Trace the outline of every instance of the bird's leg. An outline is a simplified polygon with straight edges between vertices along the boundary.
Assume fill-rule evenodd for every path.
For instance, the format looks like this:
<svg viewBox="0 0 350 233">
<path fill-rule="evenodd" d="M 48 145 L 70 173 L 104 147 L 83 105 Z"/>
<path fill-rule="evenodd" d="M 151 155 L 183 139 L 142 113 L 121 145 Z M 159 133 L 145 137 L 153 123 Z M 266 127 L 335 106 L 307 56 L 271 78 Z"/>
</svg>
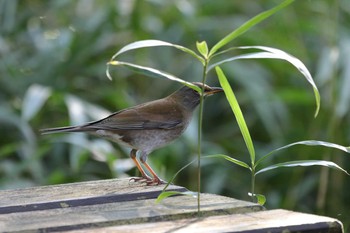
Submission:
<svg viewBox="0 0 350 233">
<path fill-rule="evenodd" d="M 152 178 L 147 175 L 140 164 L 137 160 L 137 158 L 136 154 L 137 150 L 136 149 L 132 149 L 130 153 L 130 156 L 133 161 L 137 167 L 140 172 L 142 176 L 143 177 L 135 177 L 130 179 L 130 181 L 132 181 L 139 182 L 137 181 L 146 182 L 148 185 L 148 182 L 152 182 L 153 180 Z"/>
<path fill-rule="evenodd" d="M 168 183 L 159 178 L 158 176 L 154 171 L 149 165 L 146 161 L 147 159 L 147 154 L 143 152 L 142 153 L 140 157 L 140 160 L 141 162 L 150 173 L 152 174 L 153 178 L 152 180 L 148 180 L 146 181 L 147 185 L 156 185 Z"/>
</svg>

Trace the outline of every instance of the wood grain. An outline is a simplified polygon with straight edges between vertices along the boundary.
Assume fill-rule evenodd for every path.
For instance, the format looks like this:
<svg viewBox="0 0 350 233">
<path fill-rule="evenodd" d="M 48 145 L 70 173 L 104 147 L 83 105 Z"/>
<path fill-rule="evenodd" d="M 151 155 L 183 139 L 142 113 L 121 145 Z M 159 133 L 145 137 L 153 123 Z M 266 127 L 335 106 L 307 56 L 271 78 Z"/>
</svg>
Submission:
<svg viewBox="0 0 350 233">
<path fill-rule="evenodd" d="M 142 231 L 144 233 L 161 233 L 165 232 L 180 233 L 185 233 L 189 232 L 194 233 L 202 233 L 206 232 L 217 233 L 221 232 L 260 233 L 294 232 L 323 233 L 339 233 L 343 232 L 341 222 L 331 218 L 301 213 L 300 213 L 279 209 L 277 210 L 263 211 L 250 213 L 229 215 L 212 216 L 200 218 L 181 219 L 181 220 L 159 222 L 117 226 L 94 229 L 89 229 L 72 231 L 72 233 L 79 233 L 83 232 L 90 233 L 104 232 L 125 233 L 134 233 Z"/>
<path fill-rule="evenodd" d="M 147 186 L 141 183 L 130 182 L 129 179 L 112 179 L 60 185 L 36 187 L 23 189 L 0 191 L 0 232 L 62 232 L 66 231 L 81 232 L 195 232 L 240 232 L 245 233 L 280 232 L 314 232 L 321 233 L 325 232 L 338 233 L 343 233 L 342 224 L 338 220 L 326 217 L 294 212 L 285 210 L 271 210 L 265 211 L 263 207 L 258 204 L 212 194 L 201 194 L 201 214 L 197 214 L 197 200 L 194 196 L 184 195 L 173 196 L 162 200 L 158 205 L 155 201 L 165 185 L 155 186 Z M 179 186 L 170 185 L 167 190 L 184 192 L 189 190 Z"/>
</svg>

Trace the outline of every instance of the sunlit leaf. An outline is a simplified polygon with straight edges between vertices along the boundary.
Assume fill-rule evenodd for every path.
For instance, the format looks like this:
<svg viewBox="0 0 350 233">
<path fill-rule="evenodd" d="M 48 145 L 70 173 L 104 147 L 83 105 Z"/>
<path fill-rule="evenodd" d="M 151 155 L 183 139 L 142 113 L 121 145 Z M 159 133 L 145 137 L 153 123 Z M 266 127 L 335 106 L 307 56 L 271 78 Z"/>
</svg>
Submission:
<svg viewBox="0 0 350 233">
<path fill-rule="evenodd" d="M 208 47 L 206 42 L 204 41 L 200 42 L 197 42 L 196 45 L 197 49 L 203 57 L 207 57 L 208 55 Z"/>
<path fill-rule="evenodd" d="M 32 84 L 28 89 L 23 99 L 22 108 L 22 118 L 27 121 L 31 120 L 41 108 L 51 94 L 51 89 L 47 87 L 36 84 Z"/>
<path fill-rule="evenodd" d="M 277 164 L 269 166 L 260 170 L 256 172 L 256 175 L 260 173 L 261 173 L 279 168 L 286 167 L 291 167 L 304 166 L 302 167 L 309 166 L 323 166 L 335 169 L 343 172 L 347 174 L 348 175 L 350 175 L 349 173 L 338 165 L 333 162 L 329 161 L 319 160 L 302 160 L 298 161 L 291 161 Z"/>
<path fill-rule="evenodd" d="M 152 47 L 165 46 L 172 47 L 178 49 L 191 55 L 196 58 L 203 64 L 204 64 L 204 59 L 195 52 L 192 50 L 182 46 L 159 40 L 140 40 L 142 41 L 137 41 L 129 44 L 120 49 L 119 51 L 112 56 L 111 60 L 107 63 L 106 76 L 111 80 L 112 80 L 112 76 L 110 74 L 109 69 L 109 65 L 112 64 L 112 66 L 116 57 L 126 52 L 137 49 L 144 48 Z"/>
<path fill-rule="evenodd" d="M 214 154 L 216 155 L 211 155 L 203 156 L 203 158 L 219 158 L 224 159 L 228 161 L 236 164 L 245 168 L 246 168 L 250 169 L 249 165 L 242 161 L 238 160 L 226 155 L 220 154 Z"/>
<path fill-rule="evenodd" d="M 262 162 L 264 160 L 271 156 L 277 152 L 281 150 L 286 149 L 290 147 L 298 145 L 315 146 L 321 146 L 341 150 L 345 152 L 350 153 L 350 147 L 344 147 L 344 146 L 333 143 L 323 141 L 311 140 L 307 140 L 305 141 L 301 141 L 292 143 L 276 149 L 272 151 L 268 154 L 264 156 L 257 161 L 256 166 Z"/>
<path fill-rule="evenodd" d="M 246 145 L 250 155 L 252 166 L 254 166 L 255 160 L 255 151 L 251 137 L 240 107 L 231 87 L 227 80 L 227 79 L 220 67 L 216 66 L 215 69 L 218 76 L 221 87 L 223 88 L 227 99 L 236 118 L 239 127 L 244 139 Z"/>
<path fill-rule="evenodd" d="M 255 197 L 257 201 L 258 204 L 260 205 L 264 205 L 266 202 L 266 197 L 264 195 L 260 194 L 253 194 L 249 192 L 248 195 L 252 197 Z"/>
<path fill-rule="evenodd" d="M 274 151 L 285 149 L 292 146 L 299 145 L 316 146 L 322 146 L 330 148 L 332 148 L 344 151 L 345 152 L 350 153 L 350 147 L 346 147 L 338 144 L 322 141 L 312 140 L 308 140 L 306 141 L 301 141 L 289 144 L 280 148 L 279 148 Z"/>
<path fill-rule="evenodd" d="M 213 64 L 208 67 L 208 71 L 219 65 L 236 60 L 243 59 L 279 59 L 284 60 L 290 63 L 300 71 L 304 76 L 308 82 L 312 85 L 316 101 L 316 106 L 315 117 L 317 116 L 320 108 L 320 95 L 317 87 L 310 73 L 304 64 L 300 60 L 293 56 L 281 50 L 274 48 L 263 46 L 241 46 L 234 49 L 257 49 L 265 51 L 265 52 L 250 53 L 236 56 L 225 59 Z"/>
<path fill-rule="evenodd" d="M 157 198 L 155 202 L 156 202 L 157 205 L 159 203 L 166 198 L 170 197 L 171 196 L 180 195 L 184 195 L 191 196 L 195 198 L 197 197 L 197 192 L 188 191 L 184 192 L 174 191 L 164 191 L 160 193 Z"/>
<path fill-rule="evenodd" d="M 117 53 L 112 56 L 111 61 L 121 54 L 126 52 L 129 51 L 137 49 L 150 47 L 165 46 L 172 47 L 180 50 L 189 54 L 193 56 L 203 63 L 204 62 L 203 58 L 193 51 L 192 50 L 182 46 L 170 43 L 165 41 L 157 40 L 140 40 L 142 41 L 137 41 L 129 44 L 120 49 Z"/>
<path fill-rule="evenodd" d="M 282 2 L 282 3 L 271 9 L 263 12 L 257 15 L 243 24 L 238 28 L 229 34 L 212 47 L 212 48 L 209 53 L 209 57 L 210 57 L 216 53 L 219 49 L 237 37 L 244 33 L 257 24 L 274 14 L 290 4 L 295 0 L 286 0 Z"/>
<path fill-rule="evenodd" d="M 201 89 L 197 86 L 191 83 L 177 77 L 171 74 L 152 68 L 138 65 L 126 62 L 116 61 L 111 61 L 107 64 L 111 65 L 122 66 L 124 66 L 134 71 L 150 77 L 157 78 L 166 78 L 170 80 L 178 82 L 191 88 L 201 93 Z"/>
<path fill-rule="evenodd" d="M 106 72 L 105 72 L 107 77 L 108 77 L 109 80 L 113 80 L 113 79 L 110 73 L 109 68 L 109 64 L 107 64 Z"/>
</svg>

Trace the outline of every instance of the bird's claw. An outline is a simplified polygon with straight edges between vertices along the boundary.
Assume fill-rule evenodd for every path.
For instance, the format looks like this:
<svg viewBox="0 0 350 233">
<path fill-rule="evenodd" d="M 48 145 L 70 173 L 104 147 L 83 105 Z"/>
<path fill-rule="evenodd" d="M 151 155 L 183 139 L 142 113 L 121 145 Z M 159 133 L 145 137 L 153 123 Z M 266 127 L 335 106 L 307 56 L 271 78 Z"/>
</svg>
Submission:
<svg viewBox="0 0 350 233">
<path fill-rule="evenodd" d="M 129 182 L 135 182 L 146 183 L 152 181 L 153 179 L 147 176 L 144 177 L 144 176 L 140 177 L 134 177 L 130 178 Z"/>
<path fill-rule="evenodd" d="M 150 181 L 145 182 L 147 183 L 147 186 L 155 186 L 165 184 L 168 182 L 162 180 L 158 178 L 155 178 Z"/>
<path fill-rule="evenodd" d="M 155 186 L 163 184 L 164 184 L 168 183 L 158 178 L 152 178 L 148 176 L 144 176 L 146 177 L 134 177 L 130 178 L 129 182 L 133 181 L 134 182 L 146 183 L 147 186 Z"/>
</svg>

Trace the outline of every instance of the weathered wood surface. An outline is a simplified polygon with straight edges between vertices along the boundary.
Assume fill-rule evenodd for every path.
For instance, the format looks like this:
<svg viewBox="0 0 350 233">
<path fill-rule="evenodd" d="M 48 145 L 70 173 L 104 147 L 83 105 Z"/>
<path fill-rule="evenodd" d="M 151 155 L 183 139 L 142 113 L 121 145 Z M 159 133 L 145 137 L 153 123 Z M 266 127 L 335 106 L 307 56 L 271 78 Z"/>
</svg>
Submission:
<svg viewBox="0 0 350 233">
<path fill-rule="evenodd" d="M 85 229 L 95 227 L 103 227 L 117 225 L 142 223 L 152 221 L 157 221 L 172 220 L 184 218 L 190 218 L 196 216 L 197 204 L 196 198 L 189 196 L 178 196 L 165 199 L 160 203 L 156 205 L 155 200 L 164 186 L 145 186 L 144 184 L 129 182 L 129 179 L 114 180 L 109 180 L 72 184 L 3 191 L 0 192 L 0 228 L 4 231 L 23 231 L 27 230 L 56 231 L 63 231 L 77 229 Z M 263 208 L 257 204 L 211 194 L 201 194 L 201 205 L 203 216 L 222 214 L 244 213 L 261 210 Z M 186 191 L 184 188 L 171 185 L 167 190 Z"/>
<path fill-rule="evenodd" d="M 58 185 L 45 186 L 22 189 L 14 190 L 8 190 L 0 191 L 0 214 L 3 214 L 15 212 L 23 212 L 35 210 L 42 210 L 69 207 L 91 205 L 115 202 L 124 202 L 130 200 L 135 200 L 156 198 L 159 194 L 164 186 L 146 186 L 140 183 L 129 182 L 129 178 L 125 179 L 115 179 L 95 181 Z M 181 191 L 187 191 L 185 188 L 177 186 L 171 185 L 168 190 Z"/>
<path fill-rule="evenodd" d="M 279 232 L 284 233 L 300 232 L 317 233 L 333 233 L 342 232 L 342 226 L 340 222 L 331 218 L 300 213 L 279 209 L 277 210 L 263 211 L 241 214 L 226 215 L 212 216 L 200 218 L 193 218 L 171 221 L 126 225 L 117 226 L 94 229 L 88 229 L 72 231 L 71 233 L 80 233 L 84 232 L 89 233 L 111 232 L 118 233 L 136 233 L 140 232 L 147 233 L 160 233 L 164 232 L 181 233 L 202 233 L 206 232 L 217 233 L 225 232 L 254 233 L 275 233 Z"/>
<path fill-rule="evenodd" d="M 281 232 L 285 230 L 289 232 L 342 232 L 342 225 L 336 219 L 281 210 L 262 211 L 262 207 L 256 204 L 216 195 L 206 194 L 201 194 L 201 204 L 202 218 L 197 217 L 197 199 L 190 196 L 177 196 L 168 198 L 157 204 L 154 201 L 165 186 L 146 186 L 140 183 L 129 182 L 129 179 L 112 179 L 107 180 L 21 189 L 0 191 L 0 232 L 42 232 L 65 231 L 88 232 L 248 232 Z M 167 190 L 186 191 L 183 187 L 171 185 Z"/>
</svg>

